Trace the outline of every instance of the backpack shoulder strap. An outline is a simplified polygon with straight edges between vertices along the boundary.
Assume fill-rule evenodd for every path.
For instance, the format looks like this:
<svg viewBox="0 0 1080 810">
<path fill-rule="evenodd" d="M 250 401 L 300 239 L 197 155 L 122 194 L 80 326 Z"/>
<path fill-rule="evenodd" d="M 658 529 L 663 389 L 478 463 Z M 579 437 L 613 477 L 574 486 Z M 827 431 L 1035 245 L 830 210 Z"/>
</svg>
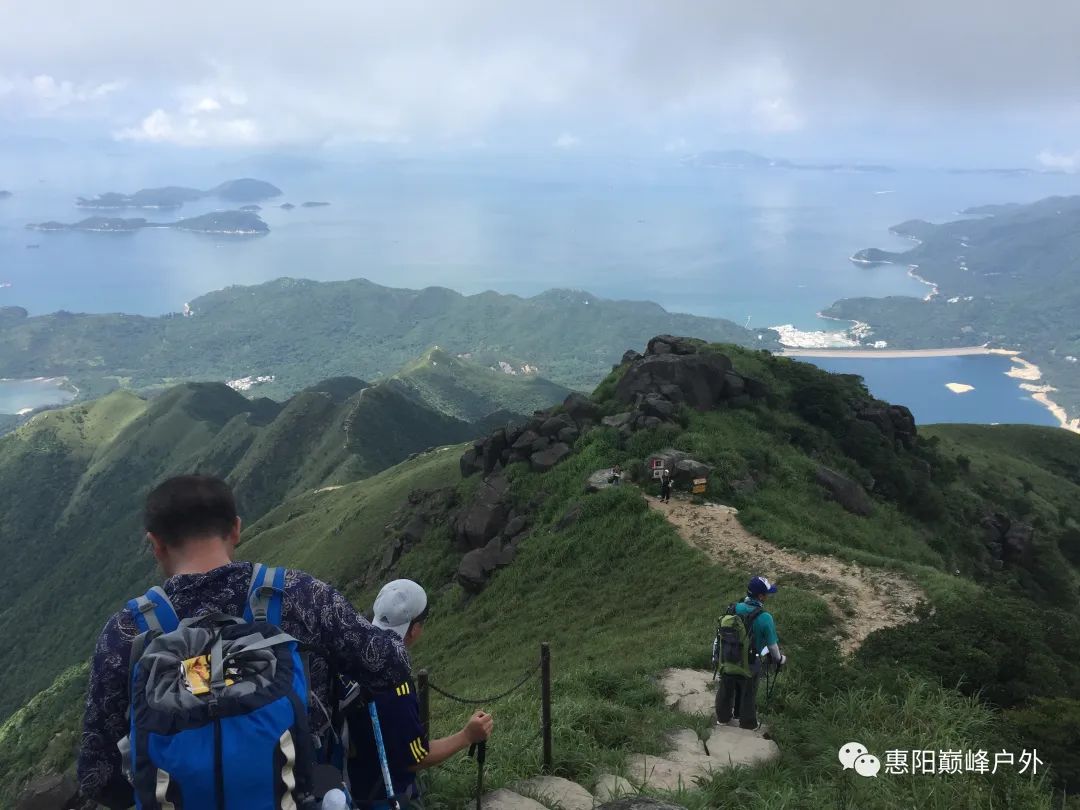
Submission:
<svg viewBox="0 0 1080 810">
<path fill-rule="evenodd" d="M 180 622 L 176 612 L 168 596 L 160 586 L 154 586 L 145 594 L 128 601 L 126 607 L 131 610 L 138 630 L 141 634 L 151 630 L 158 632 L 171 632 L 179 627 Z"/>
<path fill-rule="evenodd" d="M 245 621 L 268 622 L 278 626 L 281 620 L 284 591 L 285 569 L 280 567 L 269 567 L 256 562 L 253 567 L 252 577 L 249 587 L 247 604 L 244 613 Z"/>
<path fill-rule="evenodd" d="M 757 606 L 743 617 L 748 638 L 753 639 L 753 626 L 757 619 L 764 611 L 763 607 Z"/>
</svg>

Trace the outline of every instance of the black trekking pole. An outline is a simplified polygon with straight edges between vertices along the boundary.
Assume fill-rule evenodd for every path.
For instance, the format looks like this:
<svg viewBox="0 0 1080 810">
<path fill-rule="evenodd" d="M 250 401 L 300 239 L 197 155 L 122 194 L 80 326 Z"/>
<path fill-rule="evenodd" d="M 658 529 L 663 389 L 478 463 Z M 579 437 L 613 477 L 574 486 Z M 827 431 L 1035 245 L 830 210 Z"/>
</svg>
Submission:
<svg viewBox="0 0 1080 810">
<path fill-rule="evenodd" d="M 486 741 L 482 741 L 471 745 L 468 752 L 468 757 L 476 757 L 477 768 L 476 810 L 481 810 L 483 787 L 483 780 L 486 755 Z"/>
</svg>

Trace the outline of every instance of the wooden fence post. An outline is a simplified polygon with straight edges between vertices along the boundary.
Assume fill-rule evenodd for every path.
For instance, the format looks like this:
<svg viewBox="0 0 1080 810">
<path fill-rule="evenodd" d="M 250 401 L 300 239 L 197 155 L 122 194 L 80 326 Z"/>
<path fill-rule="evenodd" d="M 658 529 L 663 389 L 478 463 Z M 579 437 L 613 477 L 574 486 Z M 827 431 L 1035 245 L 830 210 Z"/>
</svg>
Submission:
<svg viewBox="0 0 1080 810">
<path fill-rule="evenodd" d="M 541 645 L 541 697 L 543 752 L 543 768 L 546 773 L 551 773 L 553 769 L 552 736 L 551 705 L 551 667 L 550 644 L 544 641 Z"/>
</svg>

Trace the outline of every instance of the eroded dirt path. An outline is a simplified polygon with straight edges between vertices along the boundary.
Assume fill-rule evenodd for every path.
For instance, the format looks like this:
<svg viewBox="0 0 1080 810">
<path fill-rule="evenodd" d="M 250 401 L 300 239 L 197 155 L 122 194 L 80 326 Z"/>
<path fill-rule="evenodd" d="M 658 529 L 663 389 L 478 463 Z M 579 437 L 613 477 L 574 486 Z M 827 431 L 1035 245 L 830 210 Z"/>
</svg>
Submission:
<svg viewBox="0 0 1080 810">
<path fill-rule="evenodd" d="M 759 573 L 777 579 L 791 574 L 813 578 L 828 586 L 825 596 L 844 631 L 839 645 L 846 656 L 853 653 L 872 632 L 911 621 L 916 605 L 926 597 L 923 591 L 908 579 L 896 573 L 845 562 L 833 557 L 782 549 L 751 533 L 739 523 L 736 511 L 718 504 L 695 505 L 683 499 L 666 504 L 647 496 L 650 507 L 664 515 L 688 544 L 705 552 L 711 559 L 735 570 Z"/>
</svg>

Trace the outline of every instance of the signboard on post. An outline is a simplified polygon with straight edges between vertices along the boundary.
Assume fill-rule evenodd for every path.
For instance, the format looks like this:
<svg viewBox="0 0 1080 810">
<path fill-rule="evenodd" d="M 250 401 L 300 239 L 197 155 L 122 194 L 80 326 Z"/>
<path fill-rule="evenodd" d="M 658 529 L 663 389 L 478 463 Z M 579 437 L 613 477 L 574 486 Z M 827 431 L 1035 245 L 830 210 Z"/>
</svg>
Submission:
<svg viewBox="0 0 1080 810">
<path fill-rule="evenodd" d="M 698 478 L 693 480 L 692 494 L 698 495 L 706 493 L 708 480 L 707 478 Z"/>
<path fill-rule="evenodd" d="M 662 478 L 664 470 L 661 468 L 657 469 L 653 469 L 652 474 L 652 478 L 658 480 Z"/>
</svg>

